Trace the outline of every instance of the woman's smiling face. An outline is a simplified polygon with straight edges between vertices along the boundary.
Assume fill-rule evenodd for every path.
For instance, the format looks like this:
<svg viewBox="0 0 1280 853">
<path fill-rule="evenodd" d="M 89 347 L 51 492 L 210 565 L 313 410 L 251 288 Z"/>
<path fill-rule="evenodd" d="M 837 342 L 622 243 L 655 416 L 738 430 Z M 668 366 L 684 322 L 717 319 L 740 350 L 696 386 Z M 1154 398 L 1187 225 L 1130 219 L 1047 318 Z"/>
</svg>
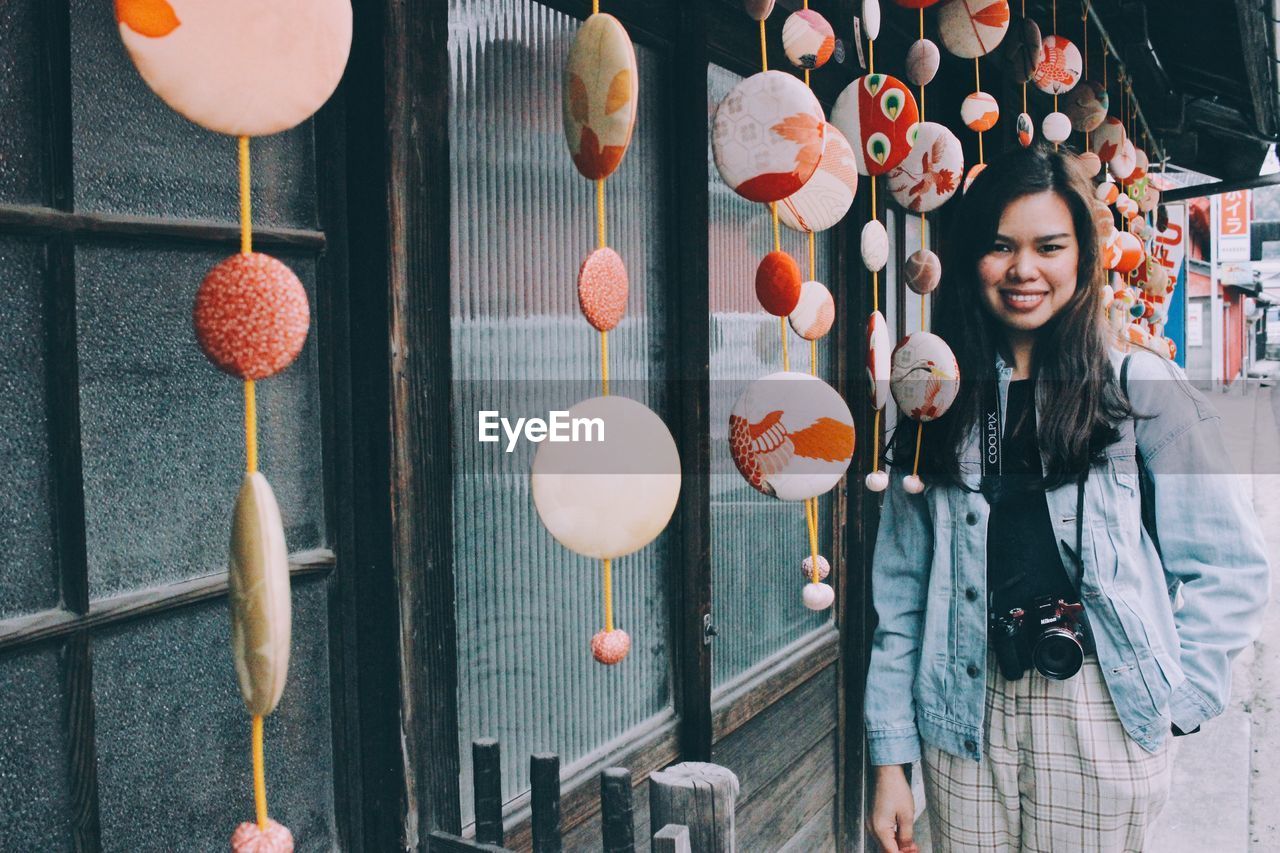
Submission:
<svg viewBox="0 0 1280 853">
<path fill-rule="evenodd" d="M 1069 302 L 1077 287 L 1079 248 L 1070 209 L 1062 197 L 1050 190 L 1016 198 L 1004 210 L 991 245 L 978 261 L 978 273 L 984 306 L 1010 332 L 1030 333 L 1040 329 Z"/>
</svg>

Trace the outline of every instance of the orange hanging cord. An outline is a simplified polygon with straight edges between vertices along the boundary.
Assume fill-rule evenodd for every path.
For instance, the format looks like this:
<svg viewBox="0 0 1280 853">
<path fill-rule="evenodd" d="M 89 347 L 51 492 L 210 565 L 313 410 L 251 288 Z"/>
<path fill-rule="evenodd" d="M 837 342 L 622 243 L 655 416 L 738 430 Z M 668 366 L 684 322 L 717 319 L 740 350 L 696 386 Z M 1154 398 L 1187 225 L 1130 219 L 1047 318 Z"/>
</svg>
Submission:
<svg viewBox="0 0 1280 853">
<path fill-rule="evenodd" d="M 979 57 L 974 57 L 975 79 L 975 92 L 981 92 Z M 983 141 L 984 135 L 982 131 L 978 131 L 979 141 L 979 163 L 985 164 L 983 148 Z"/>
</svg>

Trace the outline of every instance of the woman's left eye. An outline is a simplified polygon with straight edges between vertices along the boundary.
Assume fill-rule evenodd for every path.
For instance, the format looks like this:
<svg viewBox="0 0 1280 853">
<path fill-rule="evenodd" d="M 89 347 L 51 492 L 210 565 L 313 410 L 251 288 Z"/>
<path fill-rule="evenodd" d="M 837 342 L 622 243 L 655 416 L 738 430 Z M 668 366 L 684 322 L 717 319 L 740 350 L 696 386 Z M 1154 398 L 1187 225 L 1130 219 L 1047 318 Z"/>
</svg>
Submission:
<svg viewBox="0 0 1280 853">
<path fill-rule="evenodd" d="M 1058 251 L 1064 248 L 1061 244 L 1043 244 L 1041 247 L 1041 251 L 1046 252 L 1053 252 Z"/>
</svg>

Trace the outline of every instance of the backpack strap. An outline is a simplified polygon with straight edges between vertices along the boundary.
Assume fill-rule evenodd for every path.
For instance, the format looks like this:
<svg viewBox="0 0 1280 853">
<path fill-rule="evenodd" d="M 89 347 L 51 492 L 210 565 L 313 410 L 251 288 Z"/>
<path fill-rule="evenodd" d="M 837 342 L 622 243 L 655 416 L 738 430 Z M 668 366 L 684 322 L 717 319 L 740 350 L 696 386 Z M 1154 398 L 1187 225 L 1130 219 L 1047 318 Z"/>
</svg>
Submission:
<svg viewBox="0 0 1280 853">
<path fill-rule="evenodd" d="M 1135 450 L 1138 467 L 1141 514 L 1142 522 L 1158 553 L 1162 557 L 1156 522 L 1154 500 L 1154 484 L 1151 473 L 1136 442 L 1136 424 L 1135 427 Z M 1128 398 L 1128 370 L 1133 353 L 1127 353 L 1123 358 L 1120 370 L 1119 381 L 1122 390 Z"/>
</svg>

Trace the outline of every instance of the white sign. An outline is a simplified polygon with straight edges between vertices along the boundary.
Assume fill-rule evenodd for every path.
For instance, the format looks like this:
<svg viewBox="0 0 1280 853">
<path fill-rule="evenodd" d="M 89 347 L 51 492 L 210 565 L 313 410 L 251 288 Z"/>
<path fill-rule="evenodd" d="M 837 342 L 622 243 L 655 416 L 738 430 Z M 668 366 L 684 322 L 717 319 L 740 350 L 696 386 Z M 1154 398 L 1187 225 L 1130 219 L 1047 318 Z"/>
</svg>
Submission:
<svg viewBox="0 0 1280 853">
<path fill-rule="evenodd" d="M 1184 203 L 1174 203 L 1166 206 L 1168 221 L 1166 229 L 1158 234 L 1154 239 L 1151 251 L 1152 257 L 1164 267 L 1168 273 L 1171 282 L 1176 282 L 1181 271 L 1186 255 L 1186 245 L 1185 241 L 1187 209 Z"/>
<path fill-rule="evenodd" d="M 1203 302 L 1189 302 L 1187 306 L 1186 323 L 1186 347 L 1198 347 L 1203 346 Z"/>
</svg>

